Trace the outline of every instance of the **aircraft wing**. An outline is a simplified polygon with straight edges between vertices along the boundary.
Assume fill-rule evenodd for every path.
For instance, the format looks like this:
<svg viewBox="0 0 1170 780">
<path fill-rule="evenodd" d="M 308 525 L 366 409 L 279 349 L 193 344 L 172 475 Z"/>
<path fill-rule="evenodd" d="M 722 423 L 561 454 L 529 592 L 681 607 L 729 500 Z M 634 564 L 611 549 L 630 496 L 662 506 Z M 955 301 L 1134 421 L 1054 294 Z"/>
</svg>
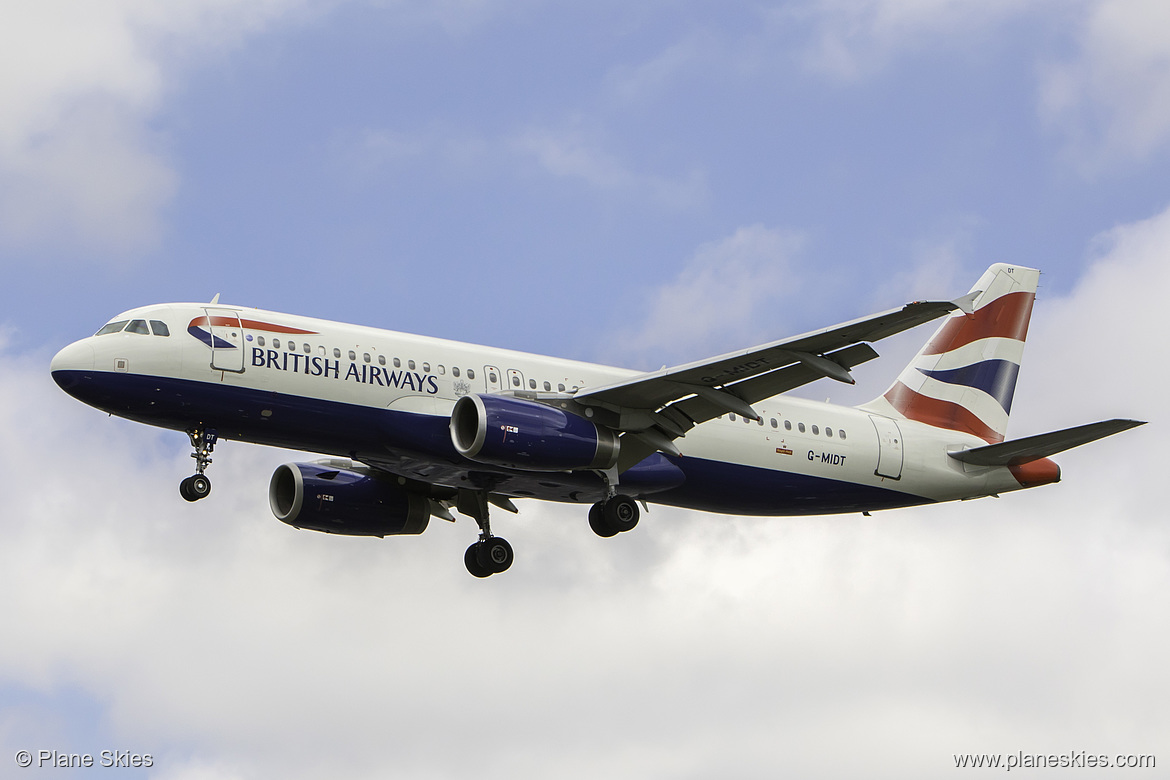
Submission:
<svg viewBox="0 0 1170 780">
<path fill-rule="evenodd" d="M 751 404 L 825 377 L 853 384 L 850 368 L 878 356 L 869 343 L 933 320 L 959 308 L 968 311 L 976 292 L 955 301 L 914 302 L 892 310 L 825 329 L 696 362 L 640 375 L 627 380 L 595 388 L 583 388 L 573 400 L 591 409 L 595 420 L 623 432 L 622 456 L 618 468 L 624 470 L 656 450 L 678 453 L 671 441 L 682 436 L 695 425 L 731 412 L 753 419 L 760 419 Z"/>
</svg>

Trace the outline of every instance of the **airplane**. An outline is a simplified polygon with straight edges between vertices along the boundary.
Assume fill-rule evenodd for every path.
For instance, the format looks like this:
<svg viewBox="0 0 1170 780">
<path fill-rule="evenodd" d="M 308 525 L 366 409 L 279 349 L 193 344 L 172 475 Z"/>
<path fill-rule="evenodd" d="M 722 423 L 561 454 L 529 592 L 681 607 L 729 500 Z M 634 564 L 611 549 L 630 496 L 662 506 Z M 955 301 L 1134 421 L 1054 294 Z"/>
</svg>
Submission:
<svg viewBox="0 0 1170 780">
<path fill-rule="evenodd" d="M 872 511 L 991 496 L 1060 481 L 1060 470 L 1051 455 L 1145 423 L 1118 418 L 1010 441 L 1004 437 L 1040 274 L 1039 270 L 997 263 L 986 271 L 967 295 L 951 301 L 922 301 L 817 331 L 658 371 L 642 372 L 219 303 L 175 303 L 142 307 L 119 314 L 91 336 L 64 347 L 51 361 L 51 376 L 67 394 L 112 415 L 188 434 L 196 472 L 179 483 L 182 498 L 197 502 L 212 492 L 206 470 L 218 440 L 242 441 L 322 454 L 324 459 L 280 465 L 269 482 L 269 504 L 276 518 L 298 529 L 376 537 L 423 533 L 432 517 L 455 521 L 452 510 L 476 520 L 480 536 L 464 553 L 465 567 L 477 578 L 504 572 L 515 560 L 511 544 L 491 531 L 490 506 L 516 513 L 515 499 L 532 498 L 588 506 L 588 525 L 602 538 L 633 530 L 650 503 L 735 515 L 792 516 Z M 823 378 L 854 384 L 851 369 L 878 356 L 871 343 L 944 316 L 943 323 L 883 395 L 852 408 L 785 396 L 788 391 Z"/>
</svg>

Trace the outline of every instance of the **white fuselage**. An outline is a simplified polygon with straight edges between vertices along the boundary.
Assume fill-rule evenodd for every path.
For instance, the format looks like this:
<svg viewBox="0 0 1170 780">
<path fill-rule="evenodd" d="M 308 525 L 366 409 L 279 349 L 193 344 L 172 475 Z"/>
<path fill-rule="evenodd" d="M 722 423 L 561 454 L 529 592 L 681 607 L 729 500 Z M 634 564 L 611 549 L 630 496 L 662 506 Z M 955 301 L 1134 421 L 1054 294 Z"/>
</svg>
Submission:
<svg viewBox="0 0 1170 780">
<path fill-rule="evenodd" d="M 456 401 L 467 394 L 514 394 L 539 400 L 571 397 L 580 388 L 601 386 L 638 375 L 630 370 L 248 308 L 194 304 L 167 304 L 131 310 L 116 319 L 165 323 L 170 334 L 117 332 L 85 338 L 63 349 L 54 360 L 52 371 L 62 387 L 84 401 L 115 414 L 167 428 L 216 427 L 222 437 L 352 457 L 401 476 L 454 487 L 482 466 L 457 456 L 442 436 Z M 969 467 L 946 454 L 987 443 L 974 436 L 863 410 L 781 396 L 753 405 L 762 422 L 728 414 L 697 426 L 675 442 L 682 456 L 670 459 L 687 474 L 687 486 L 644 495 L 645 500 L 731 513 L 774 515 L 853 511 L 984 496 L 1021 488 L 1008 467 Z M 596 500 L 602 487 L 595 475 L 544 475 L 543 481 L 530 474 L 495 488 L 503 494 L 582 502 Z"/>
</svg>

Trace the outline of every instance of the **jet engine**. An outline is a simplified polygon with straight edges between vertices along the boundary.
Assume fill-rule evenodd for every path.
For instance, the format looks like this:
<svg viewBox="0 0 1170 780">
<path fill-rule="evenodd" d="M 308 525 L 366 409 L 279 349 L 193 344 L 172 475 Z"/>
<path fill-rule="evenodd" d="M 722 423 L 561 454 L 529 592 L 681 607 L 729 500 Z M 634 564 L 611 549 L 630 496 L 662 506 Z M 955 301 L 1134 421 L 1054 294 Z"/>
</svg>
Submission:
<svg viewBox="0 0 1170 780">
<path fill-rule="evenodd" d="M 549 405 L 507 396 L 469 395 L 460 398 L 454 407 L 450 425 L 451 437 L 457 452 L 473 461 L 528 470 L 549 471 L 610 468 L 617 462 L 619 447 L 617 434 L 580 416 Z"/>
<path fill-rule="evenodd" d="M 397 485 L 374 474 L 364 467 L 348 461 L 327 461 L 311 463 L 291 463 L 278 466 L 271 479 L 269 490 L 270 507 L 277 519 L 294 527 L 334 534 L 383 537 L 389 535 L 420 534 L 427 528 L 430 516 L 430 504 L 428 498 L 404 490 Z"/>
</svg>

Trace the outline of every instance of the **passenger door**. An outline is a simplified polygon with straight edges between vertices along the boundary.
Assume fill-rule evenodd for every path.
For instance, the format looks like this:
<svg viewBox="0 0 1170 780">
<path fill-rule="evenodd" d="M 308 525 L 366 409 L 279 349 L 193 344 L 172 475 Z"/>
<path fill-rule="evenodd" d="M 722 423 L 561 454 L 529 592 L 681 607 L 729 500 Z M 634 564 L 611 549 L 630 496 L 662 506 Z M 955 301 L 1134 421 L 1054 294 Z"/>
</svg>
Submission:
<svg viewBox="0 0 1170 780">
<path fill-rule="evenodd" d="M 238 313 L 228 309 L 205 308 L 211 336 L 211 368 L 215 370 L 243 373 L 245 364 L 244 332 Z"/>
</svg>

